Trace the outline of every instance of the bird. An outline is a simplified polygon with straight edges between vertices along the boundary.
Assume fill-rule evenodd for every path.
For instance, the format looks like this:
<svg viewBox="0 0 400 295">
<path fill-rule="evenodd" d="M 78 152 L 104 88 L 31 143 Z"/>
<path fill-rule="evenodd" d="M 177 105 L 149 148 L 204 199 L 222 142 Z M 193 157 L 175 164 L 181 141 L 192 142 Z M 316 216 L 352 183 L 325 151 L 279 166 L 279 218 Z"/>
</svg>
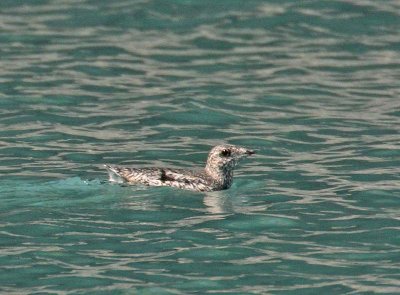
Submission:
<svg viewBox="0 0 400 295">
<path fill-rule="evenodd" d="M 193 191 L 204 192 L 224 190 L 228 189 L 232 186 L 234 168 L 242 158 L 255 154 L 254 150 L 234 145 L 222 144 L 213 147 L 209 153 L 205 167 L 201 169 L 195 170 L 153 167 L 149 168 L 143 168 L 125 167 L 110 165 L 104 165 L 108 172 L 110 182 L 133 184 L 140 184 L 148 186 L 166 186 Z"/>
</svg>

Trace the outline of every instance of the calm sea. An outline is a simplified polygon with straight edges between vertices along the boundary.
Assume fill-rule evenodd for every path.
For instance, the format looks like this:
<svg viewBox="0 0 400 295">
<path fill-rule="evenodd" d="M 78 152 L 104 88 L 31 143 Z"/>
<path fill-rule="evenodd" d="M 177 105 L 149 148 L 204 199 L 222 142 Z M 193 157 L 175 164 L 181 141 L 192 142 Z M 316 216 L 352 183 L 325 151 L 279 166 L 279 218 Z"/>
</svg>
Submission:
<svg viewBox="0 0 400 295">
<path fill-rule="evenodd" d="M 7 294 L 400 294 L 400 1 L 339 1 L 137 0 L 0 0 L 0 294 Z M 236 171 L 234 184 L 229 190 L 211 193 L 197 193 L 168 188 L 131 187 L 109 184 L 102 163 L 144 166 L 202 167 L 210 147 L 223 142 L 240 145 L 257 150 L 257 155 L 244 161 Z"/>
</svg>

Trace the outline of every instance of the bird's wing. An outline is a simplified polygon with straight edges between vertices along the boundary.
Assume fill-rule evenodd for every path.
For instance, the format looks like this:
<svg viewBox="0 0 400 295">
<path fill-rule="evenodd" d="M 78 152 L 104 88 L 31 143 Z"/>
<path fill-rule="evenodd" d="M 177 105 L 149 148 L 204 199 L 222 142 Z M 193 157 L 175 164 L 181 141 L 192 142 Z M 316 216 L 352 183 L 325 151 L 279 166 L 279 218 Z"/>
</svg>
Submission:
<svg viewBox="0 0 400 295">
<path fill-rule="evenodd" d="M 110 175 L 110 181 L 119 182 L 141 183 L 146 185 L 161 186 L 167 185 L 182 188 L 206 191 L 210 190 L 210 181 L 203 175 L 198 174 L 191 171 L 180 169 L 158 168 L 135 168 L 112 166 L 105 165 Z"/>
<path fill-rule="evenodd" d="M 145 168 L 145 169 L 125 167 L 113 166 L 105 165 L 106 169 L 108 170 L 110 175 L 110 180 L 111 178 L 111 174 L 113 174 L 121 178 L 125 181 L 132 182 L 146 182 L 146 179 L 155 180 L 159 180 L 162 176 L 160 169 L 154 168 Z"/>
<path fill-rule="evenodd" d="M 161 169 L 161 181 L 162 181 L 169 185 L 181 188 L 190 189 L 200 191 L 208 191 L 212 190 L 211 186 L 213 182 L 204 175 L 190 171 L 178 169 L 174 170 L 175 169 Z"/>
</svg>

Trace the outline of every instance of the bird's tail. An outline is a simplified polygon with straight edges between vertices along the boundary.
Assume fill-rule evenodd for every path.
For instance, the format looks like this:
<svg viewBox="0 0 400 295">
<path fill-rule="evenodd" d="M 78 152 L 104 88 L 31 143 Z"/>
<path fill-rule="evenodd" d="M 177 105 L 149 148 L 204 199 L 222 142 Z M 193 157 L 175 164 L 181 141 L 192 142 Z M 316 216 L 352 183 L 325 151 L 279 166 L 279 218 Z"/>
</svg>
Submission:
<svg viewBox="0 0 400 295">
<path fill-rule="evenodd" d="M 107 169 L 109 176 L 109 180 L 110 182 L 123 183 L 124 181 L 122 177 L 121 177 L 117 168 L 109 165 L 104 164 L 106 165 L 103 166 Z"/>
</svg>

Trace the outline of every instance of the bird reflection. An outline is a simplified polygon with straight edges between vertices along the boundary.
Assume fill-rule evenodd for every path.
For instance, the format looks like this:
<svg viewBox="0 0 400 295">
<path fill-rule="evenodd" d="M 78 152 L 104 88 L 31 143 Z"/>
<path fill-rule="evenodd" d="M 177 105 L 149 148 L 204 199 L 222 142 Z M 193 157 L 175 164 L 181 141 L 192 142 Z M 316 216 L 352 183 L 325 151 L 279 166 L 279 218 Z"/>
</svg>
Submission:
<svg viewBox="0 0 400 295">
<path fill-rule="evenodd" d="M 210 192 L 205 194 L 203 200 L 203 204 L 205 205 L 205 209 L 211 214 L 231 213 L 235 212 L 234 206 L 232 202 L 232 193 L 229 193 L 229 191 L 217 191 L 215 192 Z"/>
</svg>

